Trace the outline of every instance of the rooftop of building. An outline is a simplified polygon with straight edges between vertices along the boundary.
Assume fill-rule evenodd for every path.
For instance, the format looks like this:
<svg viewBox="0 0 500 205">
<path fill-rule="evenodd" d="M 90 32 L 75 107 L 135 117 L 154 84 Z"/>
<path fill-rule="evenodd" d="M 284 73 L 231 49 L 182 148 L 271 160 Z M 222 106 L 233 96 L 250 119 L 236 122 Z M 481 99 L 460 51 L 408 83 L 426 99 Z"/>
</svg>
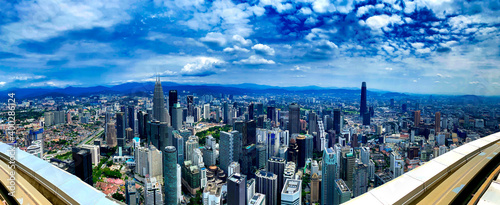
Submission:
<svg viewBox="0 0 500 205">
<path fill-rule="evenodd" d="M 285 183 L 284 187 L 282 191 L 283 194 L 293 194 L 300 191 L 301 185 L 302 180 L 288 179 L 287 179 Z"/>
</svg>

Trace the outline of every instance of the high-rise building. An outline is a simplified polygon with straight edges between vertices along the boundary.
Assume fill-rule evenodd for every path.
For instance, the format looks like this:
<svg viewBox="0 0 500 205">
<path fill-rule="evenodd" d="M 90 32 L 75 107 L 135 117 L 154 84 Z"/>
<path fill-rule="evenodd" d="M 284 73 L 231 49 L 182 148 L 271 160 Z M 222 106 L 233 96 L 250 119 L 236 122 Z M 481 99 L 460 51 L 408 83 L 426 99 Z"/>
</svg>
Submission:
<svg viewBox="0 0 500 205">
<path fill-rule="evenodd" d="M 146 127 L 148 119 L 148 115 L 146 112 L 140 111 L 137 113 L 138 123 L 138 130 L 139 138 L 142 140 L 146 140 L 147 138 Z"/>
<path fill-rule="evenodd" d="M 250 103 L 248 107 L 248 120 L 253 120 L 254 118 L 254 104 L 252 103 Z"/>
<path fill-rule="evenodd" d="M 308 124 L 309 128 L 308 132 L 309 134 L 313 134 L 314 132 L 318 132 L 318 125 L 317 123 L 318 119 L 316 114 L 313 110 L 313 112 L 310 112 L 308 116 L 308 121 L 309 119 Z"/>
<path fill-rule="evenodd" d="M 237 173 L 241 173 L 240 168 L 240 164 L 237 162 L 231 162 L 229 166 L 228 167 L 228 176 L 232 176 L 230 175 Z"/>
<path fill-rule="evenodd" d="M 361 91 L 360 109 L 360 116 L 362 116 L 362 118 L 367 111 L 368 111 L 367 108 L 366 87 L 366 82 L 362 82 Z"/>
<path fill-rule="evenodd" d="M 278 204 L 277 200 L 277 196 L 280 192 L 277 188 L 277 175 L 274 174 L 270 172 L 262 171 L 257 171 L 256 174 L 256 192 L 259 193 L 265 194 L 266 202 L 267 205 L 276 205 Z"/>
<path fill-rule="evenodd" d="M 137 147 L 134 151 L 134 157 L 136 162 L 135 173 L 140 176 L 144 177 L 148 176 L 152 178 L 158 178 L 162 177 L 163 171 L 162 164 L 157 162 L 162 161 L 162 152 L 155 147 L 153 144 L 148 147 Z"/>
<path fill-rule="evenodd" d="M 226 102 L 224 102 L 223 107 L 223 123 L 226 124 L 230 124 L 231 122 L 230 112 L 228 103 Z"/>
<path fill-rule="evenodd" d="M 76 147 L 72 148 L 72 158 L 74 162 L 75 175 L 78 177 L 83 181 L 92 186 L 93 185 L 92 170 L 92 159 L 90 151 L 89 151 L 85 149 L 75 148 Z"/>
<path fill-rule="evenodd" d="M 129 127 L 135 131 L 135 107 L 132 105 L 131 105 L 127 107 L 127 122 L 128 120 L 127 126 L 128 124 L 127 128 Z"/>
<path fill-rule="evenodd" d="M 239 173 L 233 173 L 227 180 L 227 204 L 236 205 L 245 205 L 247 204 L 246 193 L 246 176 Z"/>
<path fill-rule="evenodd" d="M 281 205 L 298 205 L 302 204 L 302 197 L 301 199 L 302 191 L 302 180 L 291 179 L 287 179 L 281 192 Z"/>
<path fill-rule="evenodd" d="M 170 126 L 165 122 L 153 121 L 149 121 L 146 126 L 147 136 L 147 144 L 152 144 L 156 147 L 162 147 L 171 146 L 173 141 L 173 133 L 172 135 L 173 128 Z"/>
<path fill-rule="evenodd" d="M 122 147 L 124 147 L 126 142 L 125 136 L 125 123 L 124 114 L 123 112 L 120 112 L 116 113 L 116 127 L 117 135 L 116 133 L 117 142 L 117 146 Z"/>
<path fill-rule="evenodd" d="M 163 162 L 163 176 L 165 188 L 165 201 L 164 199 L 165 204 L 174 205 L 178 204 L 177 203 L 178 198 L 177 193 L 177 152 L 175 147 L 173 146 L 167 146 L 164 151 Z"/>
<path fill-rule="evenodd" d="M 322 180 L 321 185 L 321 204 L 324 205 L 331 205 L 336 204 L 334 195 L 335 189 L 336 172 L 337 168 L 336 169 L 337 164 L 336 160 L 335 151 L 331 148 L 326 148 L 323 152 L 322 177 L 321 175 Z"/>
<path fill-rule="evenodd" d="M 177 90 L 170 90 L 169 93 L 168 105 L 169 107 L 169 115 L 172 116 L 172 109 L 174 105 L 174 104 L 178 102 Z"/>
<path fill-rule="evenodd" d="M 174 131 L 173 140 L 173 146 L 176 148 L 177 152 L 177 164 L 183 164 L 185 158 L 184 157 L 184 138 L 180 135 L 178 131 Z"/>
<path fill-rule="evenodd" d="M 180 130 L 182 127 L 182 108 L 179 103 L 174 103 L 173 107 L 171 108 L 172 112 L 172 119 L 171 121 L 173 129 L 178 130 Z"/>
<path fill-rule="evenodd" d="M 203 117 L 205 120 L 209 120 L 210 118 L 210 104 L 204 104 L 203 107 Z"/>
<path fill-rule="evenodd" d="M 414 112 L 414 125 L 415 127 L 419 127 L 420 123 L 420 116 L 421 112 L 422 111 L 418 110 Z"/>
<path fill-rule="evenodd" d="M 288 152 L 287 160 L 293 162 L 297 165 L 298 165 L 299 155 L 299 148 L 295 138 L 294 140 L 293 137 L 290 141 L 289 145 Z"/>
<path fill-rule="evenodd" d="M 186 97 L 187 103 L 187 113 L 188 111 L 187 115 L 190 116 L 194 116 L 194 97 L 193 95 L 189 95 Z"/>
<path fill-rule="evenodd" d="M 435 132 L 436 134 L 442 130 L 440 130 L 441 128 L 441 114 L 440 112 L 436 112 L 435 115 Z"/>
<path fill-rule="evenodd" d="M 370 158 L 370 148 L 368 147 L 361 147 L 360 150 L 360 157 L 361 161 L 363 164 L 368 165 Z"/>
<path fill-rule="evenodd" d="M 348 186 L 350 190 L 352 190 L 353 184 L 353 178 L 355 163 L 355 158 L 352 152 L 350 152 L 342 155 L 341 169 L 341 177 L 347 185 Z"/>
<path fill-rule="evenodd" d="M 220 134 L 219 158 L 221 169 L 225 171 L 227 174 L 229 164 L 234 161 L 238 163 L 240 155 L 242 145 L 241 144 L 241 138 L 242 134 L 237 131 L 233 130 L 234 131 L 228 132 L 221 131 Z"/>
<path fill-rule="evenodd" d="M 340 134 L 342 128 L 342 124 L 343 124 L 341 115 L 342 113 L 341 114 L 341 109 L 339 108 L 335 108 L 334 111 L 334 128 L 335 132 L 337 135 Z"/>
<path fill-rule="evenodd" d="M 269 119 L 271 121 L 276 121 L 275 114 L 275 112 L 276 108 L 274 107 L 267 107 L 267 119 Z"/>
<path fill-rule="evenodd" d="M 282 190 L 283 189 L 284 181 L 284 174 L 286 162 L 287 161 L 282 158 L 276 157 L 270 157 L 267 163 L 267 171 L 275 174 L 276 176 L 277 174 L 277 186 L 278 190 Z M 281 200 L 281 194 L 278 194 L 278 198 L 277 200 L 279 204 Z"/>
<path fill-rule="evenodd" d="M 116 147 L 117 145 L 117 138 L 116 136 L 117 132 L 115 127 L 115 123 L 107 123 L 107 131 L 106 142 L 109 147 Z"/>
<path fill-rule="evenodd" d="M 266 205 L 266 196 L 263 194 L 259 193 L 255 193 L 251 199 L 250 199 L 248 204 L 251 205 Z"/>
<path fill-rule="evenodd" d="M 139 203 L 140 194 L 138 194 L 135 186 L 135 182 L 131 180 L 127 180 L 125 186 L 125 197 L 127 205 L 138 205 Z"/>
<path fill-rule="evenodd" d="M 363 164 L 360 160 L 356 159 L 354 170 L 353 185 L 353 187 L 352 192 L 354 197 L 360 196 L 366 192 L 368 187 L 368 169 L 367 165 Z"/>
<path fill-rule="evenodd" d="M 315 172 L 311 177 L 311 192 L 310 190 L 311 198 L 311 202 L 313 203 L 317 203 L 319 202 L 320 188 L 320 181 L 319 177 Z"/>
<path fill-rule="evenodd" d="M 160 79 L 158 76 L 155 83 L 153 101 L 153 114 L 152 119 L 162 122 L 168 122 L 167 116 L 168 116 L 165 112 L 164 95 L 163 90 Z"/>
<path fill-rule="evenodd" d="M 289 121 L 288 128 L 290 135 L 297 134 L 301 133 L 300 132 L 300 108 L 298 104 L 297 103 L 293 103 L 289 105 Z"/>
<path fill-rule="evenodd" d="M 144 204 L 146 205 L 150 205 L 163 204 L 162 189 L 161 185 L 157 180 L 156 178 L 146 178 L 146 182 L 143 191 L 144 189 Z"/>
<path fill-rule="evenodd" d="M 346 184 L 342 179 L 339 179 L 335 181 L 334 185 L 335 190 L 334 191 L 335 197 L 334 205 L 338 205 L 346 202 L 350 200 L 351 196 L 351 192 L 349 188 Z"/>
</svg>

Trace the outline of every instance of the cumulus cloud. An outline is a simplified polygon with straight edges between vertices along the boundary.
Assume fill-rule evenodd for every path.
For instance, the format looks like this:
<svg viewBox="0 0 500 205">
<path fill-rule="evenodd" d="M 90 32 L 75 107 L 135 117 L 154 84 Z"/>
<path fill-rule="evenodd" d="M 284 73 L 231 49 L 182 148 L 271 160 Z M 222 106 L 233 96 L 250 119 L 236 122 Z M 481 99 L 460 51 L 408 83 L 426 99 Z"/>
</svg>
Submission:
<svg viewBox="0 0 500 205">
<path fill-rule="evenodd" d="M 242 48 L 238 46 L 234 46 L 232 47 L 228 47 L 224 49 L 223 50 L 223 51 L 228 53 L 241 52 L 245 52 L 245 53 L 249 52 L 249 50 L 244 48 Z"/>
<path fill-rule="evenodd" d="M 235 42 L 237 42 L 243 45 L 249 45 L 253 42 L 249 39 L 246 39 L 239 35 L 233 35 L 232 40 Z"/>
<path fill-rule="evenodd" d="M 377 32 L 381 32 L 381 29 L 387 28 L 388 26 L 396 24 L 397 25 L 403 24 L 404 23 L 399 15 L 394 14 L 396 15 L 389 16 L 384 14 L 382 15 L 378 15 L 369 17 L 366 21 L 366 25 L 372 29 L 372 30 Z"/>
<path fill-rule="evenodd" d="M 256 55 L 253 55 L 249 57 L 249 58 L 234 62 L 235 64 L 239 64 L 256 65 L 273 64 L 275 64 L 276 63 L 272 60 L 268 60 Z"/>
<path fill-rule="evenodd" d="M 210 46 L 218 46 L 220 47 L 225 45 L 226 44 L 226 40 L 224 35 L 220 33 L 216 32 L 210 32 L 204 37 L 200 38 L 200 42 L 201 41 L 205 43 Z"/>
<path fill-rule="evenodd" d="M 212 75 L 216 73 L 216 68 L 221 65 L 225 63 L 225 62 L 216 58 L 208 57 L 197 57 L 194 61 L 185 65 L 181 70 L 182 75 L 187 76 L 200 76 L 200 77 Z"/>
<path fill-rule="evenodd" d="M 275 54 L 275 50 L 272 48 L 266 45 L 262 44 L 257 44 L 251 47 L 253 48 L 251 49 L 256 50 L 254 51 L 258 54 L 266 55 L 270 55 L 273 56 Z"/>
</svg>

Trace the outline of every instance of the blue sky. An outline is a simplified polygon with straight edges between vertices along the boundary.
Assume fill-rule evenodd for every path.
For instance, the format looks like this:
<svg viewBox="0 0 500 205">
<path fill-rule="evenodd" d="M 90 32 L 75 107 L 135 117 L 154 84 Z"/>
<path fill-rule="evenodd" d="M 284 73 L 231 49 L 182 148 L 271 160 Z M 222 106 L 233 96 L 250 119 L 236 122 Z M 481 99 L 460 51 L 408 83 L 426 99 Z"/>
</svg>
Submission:
<svg viewBox="0 0 500 205">
<path fill-rule="evenodd" d="M 366 81 L 369 88 L 401 92 L 440 94 L 500 95 L 500 2 L 496 0 L 481 1 L 435 0 L 342 0 L 338 1 L 318 0 L 299 0 L 295 1 L 279 0 L 211 0 L 137 1 L 133 0 L 87 1 L 48 0 L 12 2 L 3 0 L 0 5 L 0 88 L 52 86 L 56 87 L 106 85 L 154 80 L 154 72 L 160 72 L 163 80 L 189 84 L 228 84 L 251 83 L 279 86 L 359 87 L 362 81 Z"/>
</svg>

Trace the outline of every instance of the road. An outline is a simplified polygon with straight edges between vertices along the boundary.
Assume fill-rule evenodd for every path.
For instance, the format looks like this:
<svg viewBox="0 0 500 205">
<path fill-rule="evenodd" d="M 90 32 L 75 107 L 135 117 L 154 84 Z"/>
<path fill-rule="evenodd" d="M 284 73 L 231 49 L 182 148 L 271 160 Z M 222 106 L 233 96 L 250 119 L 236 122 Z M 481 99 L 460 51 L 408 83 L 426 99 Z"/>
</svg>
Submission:
<svg viewBox="0 0 500 205">
<path fill-rule="evenodd" d="M 102 127 L 100 128 L 91 135 L 80 142 L 77 146 L 80 146 L 84 144 L 91 139 L 96 135 L 100 133 L 100 132 L 104 130 L 104 128 Z"/>
</svg>

